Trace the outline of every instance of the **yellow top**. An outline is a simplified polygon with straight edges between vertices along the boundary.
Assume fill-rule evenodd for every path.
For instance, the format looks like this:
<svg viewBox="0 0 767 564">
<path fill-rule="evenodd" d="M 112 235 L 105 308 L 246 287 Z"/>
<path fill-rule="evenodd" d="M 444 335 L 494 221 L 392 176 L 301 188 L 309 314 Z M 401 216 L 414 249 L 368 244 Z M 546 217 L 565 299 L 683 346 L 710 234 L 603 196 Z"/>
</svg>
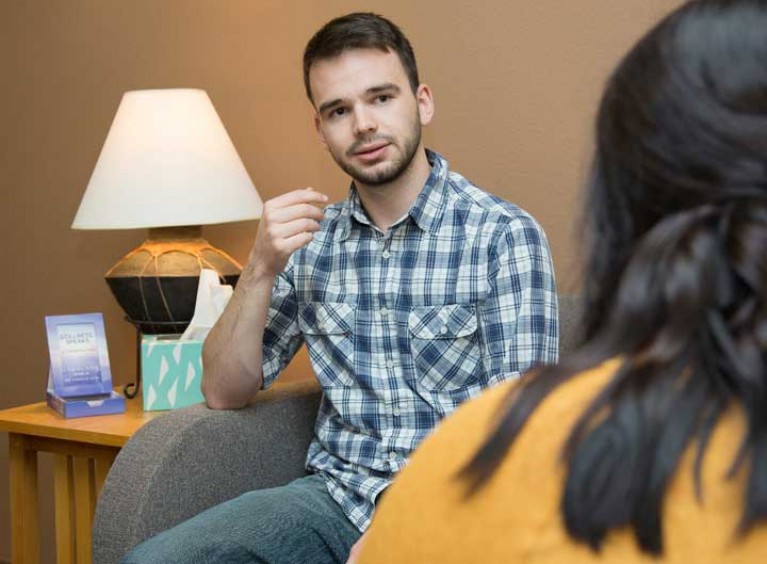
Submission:
<svg viewBox="0 0 767 564">
<path fill-rule="evenodd" d="M 600 557 L 581 544 L 573 542 L 562 526 L 560 510 L 564 473 L 559 457 L 564 440 L 583 409 L 618 367 L 614 360 L 569 381 L 548 397 L 530 419 L 492 479 L 473 497 L 464 499 L 464 482 L 455 477 L 493 428 L 494 415 L 514 383 L 502 384 L 461 407 L 419 448 L 383 500 L 364 543 L 360 564 L 455 563 L 580 563 L 613 562 L 624 564 L 657 562 L 687 564 L 767 562 L 767 523 L 754 528 L 743 540 L 734 536 L 741 513 L 746 472 L 741 471 L 732 481 L 724 480 L 743 435 L 745 422 L 741 411 L 734 406 L 723 415 L 707 448 L 702 468 L 703 502 L 696 500 L 692 470 L 693 449 L 688 449 L 668 489 L 664 504 L 663 526 L 664 556 L 658 561 L 638 551 L 630 529 L 609 532 Z"/>
</svg>

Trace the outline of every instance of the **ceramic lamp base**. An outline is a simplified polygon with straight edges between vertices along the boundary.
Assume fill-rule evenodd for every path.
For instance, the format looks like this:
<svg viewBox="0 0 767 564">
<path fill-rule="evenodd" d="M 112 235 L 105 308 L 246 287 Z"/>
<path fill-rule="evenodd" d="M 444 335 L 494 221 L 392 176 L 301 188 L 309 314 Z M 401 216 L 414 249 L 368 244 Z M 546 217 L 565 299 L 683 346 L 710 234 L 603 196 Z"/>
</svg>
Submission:
<svg viewBox="0 0 767 564">
<path fill-rule="evenodd" d="M 150 229 L 149 238 L 119 261 L 105 276 L 110 289 L 130 320 L 143 334 L 182 333 L 193 317 L 201 268 L 208 268 L 217 272 L 225 284 L 235 286 L 242 268 L 234 259 L 202 238 L 200 226 L 188 227 L 158 228 Z"/>
</svg>

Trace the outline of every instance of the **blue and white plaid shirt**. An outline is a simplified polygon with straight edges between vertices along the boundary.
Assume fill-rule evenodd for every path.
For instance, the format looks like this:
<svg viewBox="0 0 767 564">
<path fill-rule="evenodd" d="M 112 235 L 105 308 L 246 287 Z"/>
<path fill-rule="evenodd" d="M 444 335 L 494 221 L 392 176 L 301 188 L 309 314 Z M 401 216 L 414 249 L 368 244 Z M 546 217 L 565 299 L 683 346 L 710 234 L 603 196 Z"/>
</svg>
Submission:
<svg viewBox="0 0 767 564">
<path fill-rule="evenodd" d="M 482 389 L 518 375 L 537 364 L 556 362 L 558 346 L 557 301 L 551 260 L 544 233 L 532 217 L 519 208 L 478 189 L 457 173 L 449 172 L 446 160 L 428 151 L 432 172 L 409 213 L 384 234 L 369 222 L 353 184 L 347 200 L 326 208 L 325 217 L 312 243 L 293 254 L 275 286 L 264 338 L 264 387 L 268 387 L 305 341 L 313 369 L 324 391 L 306 467 L 324 477 L 330 493 L 361 532 L 368 528 L 376 498 L 406 464 L 409 455 L 443 417 Z"/>
</svg>

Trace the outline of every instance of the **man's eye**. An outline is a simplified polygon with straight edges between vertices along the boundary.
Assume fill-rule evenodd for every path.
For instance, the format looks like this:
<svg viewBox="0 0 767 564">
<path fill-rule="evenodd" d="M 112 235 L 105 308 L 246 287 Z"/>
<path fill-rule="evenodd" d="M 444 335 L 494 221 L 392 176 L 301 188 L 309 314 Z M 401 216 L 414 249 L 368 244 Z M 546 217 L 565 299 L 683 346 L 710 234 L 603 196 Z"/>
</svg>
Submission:
<svg viewBox="0 0 767 564">
<path fill-rule="evenodd" d="M 378 103 L 384 103 L 388 102 L 391 98 L 391 96 L 387 95 L 378 95 L 376 99 Z"/>
<path fill-rule="evenodd" d="M 333 117 L 339 117 L 345 115 L 347 112 L 346 108 L 336 108 L 331 111 L 330 116 Z"/>
</svg>

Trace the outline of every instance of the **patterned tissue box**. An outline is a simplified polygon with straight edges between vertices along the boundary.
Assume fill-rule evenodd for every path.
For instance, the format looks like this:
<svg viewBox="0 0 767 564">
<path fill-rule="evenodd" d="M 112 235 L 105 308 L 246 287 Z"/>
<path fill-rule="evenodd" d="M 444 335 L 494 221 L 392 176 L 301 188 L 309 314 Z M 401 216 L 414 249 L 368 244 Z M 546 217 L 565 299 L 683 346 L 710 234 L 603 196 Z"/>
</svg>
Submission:
<svg viewBox="0 0 767 564">
<path fill-rule="evenodd" d="M 149 411 L 176 409 L 205 401 L 201 392 L 202 369 L 201 356 L 203 341 L 195 340 L 180 341 L 177 335 L 143 335 L 141 345 L 143 410 Z"/>
</svg>

